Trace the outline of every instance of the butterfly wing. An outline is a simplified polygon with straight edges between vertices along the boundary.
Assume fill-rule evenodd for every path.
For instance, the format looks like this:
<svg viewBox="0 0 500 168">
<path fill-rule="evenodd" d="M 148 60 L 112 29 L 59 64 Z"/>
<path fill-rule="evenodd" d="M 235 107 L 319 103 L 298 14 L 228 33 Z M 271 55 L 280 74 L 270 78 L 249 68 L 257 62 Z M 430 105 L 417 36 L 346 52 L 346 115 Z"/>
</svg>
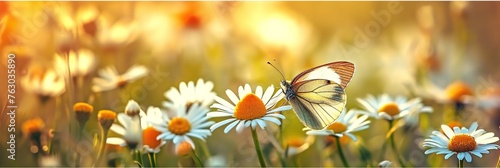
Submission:
<svg viewBox="0 0 500 168">
<path fill-rule="evenodd" d="M 354 73 L 355 67 L 353 63 L 345 61 L 341 61 L 337 62 L 333 62 L 321 65 L 307 70 L 303 72 L 298 75 L 292 80 L 291 85 L 295 85 L 295 83 L 302 81 L 316 79 L 323 79 L 332 81 L 339 84 L 344 89 L 346 88 L 352 77 Z"/>
<path fill-rule="evenodd" d="M 341 113 L 346 103 L 346 96 L 343 87 L 339 84 L 329 80 L 321 79 L 315 79 L 311 80 L 307 80 L 296 83 L 291 86 L 296 96 L 288 100 L 289 101 L 301 122 L 306 126 L 313 129 L 322 129 L 335 121 Z"/>
</svg>

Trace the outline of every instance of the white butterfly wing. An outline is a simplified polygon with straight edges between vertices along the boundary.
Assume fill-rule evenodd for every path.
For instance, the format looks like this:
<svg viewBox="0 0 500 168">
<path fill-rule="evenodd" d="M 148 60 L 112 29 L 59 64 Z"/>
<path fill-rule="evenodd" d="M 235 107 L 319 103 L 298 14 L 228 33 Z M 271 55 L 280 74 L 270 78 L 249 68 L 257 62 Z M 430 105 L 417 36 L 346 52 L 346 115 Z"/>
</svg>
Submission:
<svg viewBox="0 0 500 168">
<path fill-rule="evenodd" d="M 341 113 L 346 103 L 346 96 L 341 85 L 332 81 L 323 79 L 316 79 L 312 80 L 308 80 L 296 83 L 291 87 L 295 92 L 295 97 L 290 99 L 289 101 L 295 111 L 297 116 L 304 125 L 313 129 L 322 129 L 335 121 Z"/>
<path fill-rule="evenodd" d="M 321 65 L 307 70 L 299 74 L 292 80 L 291 85 L 294 85 L 299 82 L 307 80 L 320 79 L 329 80 L 341 85 L 345 89 L 350 81 L 354 73 L 355 67 L 353 63 L 344 61 L 340 61 L 338 62 L 334 62 Z"/>
</svg>

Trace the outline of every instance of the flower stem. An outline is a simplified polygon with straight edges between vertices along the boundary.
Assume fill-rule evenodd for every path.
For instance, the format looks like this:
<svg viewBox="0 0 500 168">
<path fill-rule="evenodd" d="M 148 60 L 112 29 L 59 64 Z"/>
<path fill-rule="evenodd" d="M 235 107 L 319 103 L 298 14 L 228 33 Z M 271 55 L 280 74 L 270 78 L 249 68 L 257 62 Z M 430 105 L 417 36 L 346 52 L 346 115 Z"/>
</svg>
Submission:
<svg viewBox="0 0 500 168">
<path fill-rule="evenodd" d="M 150 152 L 149 154 L 148 152 L 148 156 L 150 163 L 150 167 L 157 167 L 156 158 L 156 154 L 152 152 Z"/>
<path fill-rule="evenodd" d="M 92 167 L 94 167 L 98 164 L 99 164 L 100 161 L 105 150 L 105 148 L 108 132 L 110 130 L 103 129 L 102 130 L 100 145 L 99 149 L 98 154 Z"/>
<path fill-rule="evenodd" d="M 253 140 L 255 147 L 261 167 L 266 167 L 266 164 L 264 159 L 263 154 L 261 150 L 259 142 L 257 132 L 256 134 L 256 129 L 251 128 L 253 129 L 251 129 Z"/>
<path fill-rule="evenodd" d="M 133 151 L 135 155 L 135 161 L 139 163 L 141 166 L 142 168 L 143 162 L 142 156 L 139 150 L 135 149 L 133 150 L 135 151 Z"/>
<path fill-rule="evenodd" d="M 345 156 L 342 149 L 340 142 L 340 138 L 336 136 L 334 136 L 336 140 L 336 146 L 341 159 L 344 166 L 345 167 L 349 167 L 349 165 Z"/>
<path fill-rule="evenodd" d="M 190 153 L 190 154 L 193 159 L 195 163 L 196 167 L 203 167 L 202 161 L 200 159 L 197 154 L 193 151 L 191 152 Z"/>
<path fill-rule="evenodd" d="M 392 133 L 389 138 L 390 138 L 390 144 L 394 153 L 394 156 L 398 158 L 397 159 L 401 167 L 405 167 L 404 161 L 402 159 L 399 154 L 399 152 L 396 146 L 394 138 L 394 133 Z M 393 125 L 393 121 L 391 121 L 393 120 L 389 121 L 389 130 L 391 130 Z"/>
<path fill-rule="evenodd" d="M 463 168 L 464 166 L 464 159 L 460 160 L 459 158 L 458 166 L 459 168 Z"/>
</svg>

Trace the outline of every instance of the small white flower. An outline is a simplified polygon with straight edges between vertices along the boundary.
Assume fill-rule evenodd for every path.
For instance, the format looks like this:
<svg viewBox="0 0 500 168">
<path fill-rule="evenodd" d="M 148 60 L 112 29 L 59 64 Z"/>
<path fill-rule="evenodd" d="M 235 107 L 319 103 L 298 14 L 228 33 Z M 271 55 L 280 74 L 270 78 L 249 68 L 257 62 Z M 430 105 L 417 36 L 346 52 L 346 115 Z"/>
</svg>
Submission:
<svg viewBox="0 0 500 168">
<path fill-rule="evenodd" d="M 180 105 L 190 105 L 194 103 L 200 103 L 204 107 L 208 108 L 209 105 L 213 103 L 216 94 L 212 91 L 214 84 L 210 81 L 204 82 L 204 79 L 198 79 L 196 86 L 192 80 L 186 84 L 184 81 L 179 84 L 179 89 L 173 87 L 168 91 L 164 93 L 165 97 L 170 100 L 163 102 L 164 107 L 171 109 L 176 107 Z"/>
<path fill-rule="evenodd" d="M 94 85 L 91 89 L 95 92 L 99 92 L 104 91 L 111 90 L 118 87 L 123 87 L 127 84 L 147 75 L 148 73 L 148 69 L 144 66 L 139 66 L 137 65 L 132 67 L 126 72 L 122 75 L 119 75 L 114 66 L 108 67 L 104 69 L 99 71 L 100 78 L 94 78 L 93 81 Z"/>
<path fill-rule="evenodd" d="M 118 47 L 123 46 L 129 44 L 136 39 L 138 34 L 136 31 L 137 25 L 135 22 L 131 22 L 123 20 L 120 20 L 110 24 L 109 18 L 99 17 L 97 20 L 100 26 L 97 33 L 97 39 L 98 43 L 105 47 Z"/>
<path fill-rule="evenodd" d="M 361 114 L 365 114 L 377 119 L 381 119 L 382 118 L 388 120 L 393 120 L 401 118 L 411 112 L 415 113 L 419 111 L 425 111 L 429 110 L 428 108 L 421 106 L 421 100 L 418 98 L 413 99 L 408 101 L 405 97 L 399 96 L 392 98 L 387 95 L 388 94 L 384 94 L 376 98 L 371 95 L 364 99 L 357 98 L 357 101 L 361 104 L 365 111 L 360 111 Z M 421 108 L 414 108 L 419 107 Z M 417 111 L 410 111 L 415 110 Z"/>
<path fill-rule="evenodd" d="M 60 95 L 65 92 L 65 82 L 64 77 L 59 75 L 54 71 L 50 69 L 49 70 L 31 69 L 28 74 L 21 79 L 21 84 L 24 89 L 28 92 L 35 93 L 43 99 L 50 97 L 56 97 Z"/>
<path fill-rule="evenodd" d="M 219 97 L 215 97 L 216 102 L 210 108 L 217 108 L 217 111 L 208 113 L 208 117 L 232 117 L 222 121 L 211 126 L 210 129 L 213 131 L 225 124 L 229 124 L 224 130 L 225 133 L 229 132 L 232 128 L 236 127 L 236 132 L 241 132 L 243 128 L 251 126 L 254 130 L 258 124 L 262 129 L 266 127 L 265 121 L 269 121 L 279 125 L 282 123 L 276 118 L 286 119 L 283 115 L 275 112 L 290 110 L 291 106 L 288 105 L 275 108 L 276 103 L 284 97 L 280 88 L 273 96 L 274 90 L 274 86 L 272 85 L 267 88 L 264 93 L 261 86 L 257 86 L 255 93 L 253 93 L 250 85 L 246 84 L 245 87 L 240 86 L 238 89 L 239 98 L 230 90 L 226 90 L 227 95 L 233 104 Z"/>
<path fill-rule="evenodd" d="M 420 103 L 415 105 L 410 108 L 408 113 L 403 117 L 403 119 L 407 125 L 414 126 L 418 124 L 419 122 L 420 114 L 423 113 L 432 113 L 433 111 L 432 107 L 428 106 L 424 106 L 424 105 Z M 420 102 L 420 99 L 417 98 L 419 102 Z"/>
<path fill-rule="evenodd" d="M 134 100 L 129 100 L 129 101 L 126 106 L 125 109 L 125 114 L 126 114 L 132 117 L 140 114 L 142 110 L 140 108 L 139 104 Z"/>
<path fill-rule="evenodd" d="M 139 117 L 131 117 L 127 115 L 124 113 L 120 113 L 117 117 L 119 122 L 123 125 L 122 126 L 115 124 L 112 125 L 110 129 L 114 132 L 122 136 L 122 138 L 112 137 L 111 137 L 107 139 L 107 143 L 112 144 L 114 144 L 122 146 L 128 145 L 131 149 L 135 149 L 139 146 L 140 146 L 142 139 L 142 129 Z"/>
<path fill-rule="evenodd" d="M 155 133 L 155 131 L 160 132 L 156 130 L 151 130 L 152 124 L 149 122 L 162 117 L 163 113 L 158 107 L 149 106 L 146 113 L 143 112 L 137 104 L 137 109 L 139 107 L 139 115 L 130 116 L 125 113 L 118 114 L 118 120 L 122 126 L 115 124 L 113 124 L 110 129 L 123 137 L 111 137 L 107 139 L 107 143 L 117 145 L 124 146 L 128 146 L 132 149 L 138 149 L 142 147 L 146 152 L 157 153 L 160 151 L 160 147 L 164 145 L 167 141 L 156 141 L 157 135 L 152 137 Z M 130 100 L 127 106 L 134 110 L 137 103 L 133 100 Z M 155 140 L 150 140 L 152 138 Z"/>
<path fill-rule="evenodd" d="M 325 128 L 322 130 L 312 130 L 308 128 L 304 128 L 304 130 L 308 130 L 306 133 L 309 135 L 318 135 L 327 136 L 331 135 L 339 137 L 339 138 L 345 135 L 346 135 L 354 141 L 358 140 L 357 139 L 352 133 L 367 129 L 369 126 L 370 121 L 367 121 L 368 117 L 367 115 L 358 116 L 358 113 L 353 110 L 348 110 L 350 111 L 346 112 L 345 108 L 336 121 L 329 126 Z"/>
<path fill-rule="evenodd" d="M 170 117 L 165 113 L 161 113 L 161 117 L 157 115 L 157 118 L 148 118 L 149 123 L 152 124 L 155 129 L 162 132 L 156 139 L 172 140 L 175 145 L 177 145 L 185 141 L 189 143 L 194 150 L 195 146 L 191 138 L 197 138 L 201 140 L 205 140 L 211 133 L 207 127 L 213 124 L 213 121 L 208 121 L 209 118 L 205 116 L 209 110 L 200 106 L 197 102 L 191 106 L 187 112 L 186 110 L 187 106 L 178 106 L 175 110 L 175 116 Z"/>
<path fill-rule="evenodd" d="M 455 126 L 453 129 L 446 125 L 441 125 L 441 128 L 444 133 L 437 131 L 433 131 L 429 139 L 425 139 L 423 145 L 425 147 L 429 147 L 429 149 L 425 151 L 425 154 L 429 154 L 433 153 L 440 154 L 445 154 L 444 158 L 447 159 L 456 154 L 458 159 L 461 160 L 465 159 L 467 162 L 471 162 L 472 160 L 471 154 L 475 155 L 481 158 L 483 153 L 484 155 L 490 152 L 487 150 L 499 149 L 500 147 L 493 143 L 498 142 L 499 138 L 494 136 L 494 133 L 486 131 L 482 129 L 476 130 L 478 126 L 477 122 L 473 122 L 469 128 L 464 127 L 460 128 Z"/>
<path fill-rule="evenodd" d="M 56 69 L 60 70 L 60 75 L 65 76 L 71 75 L 72 77 L 79 76 L 85 76 L 95 69 L 96 62 L 95 57 L 93 52 L 87 49 L 81 49 L 77 51 L 76 52 L 72 50 L 68 53 L 67 59 L 65 56 L 58 54 L 55 55 L 55 63 Z M 69 67 L 69 72 L 68 70 Z"/>
</svg>

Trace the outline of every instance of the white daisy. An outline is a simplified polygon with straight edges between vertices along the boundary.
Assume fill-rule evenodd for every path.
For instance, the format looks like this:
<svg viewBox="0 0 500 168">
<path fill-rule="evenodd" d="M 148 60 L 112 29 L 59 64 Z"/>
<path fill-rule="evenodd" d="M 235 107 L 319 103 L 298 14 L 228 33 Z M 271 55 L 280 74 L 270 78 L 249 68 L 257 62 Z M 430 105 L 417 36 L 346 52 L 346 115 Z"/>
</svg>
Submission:
<svg viewBox="0 0 500 168">
<path fill-rule="evenodd" d="M 286 150 L 282 149 L 281 150 L 281 146 L 279 146 L 280 148 L 278 148 L 280 152 L 282 152 L 285 157 L 296 155 L 303 152 L 309 148 L 314 142 L 315 140 L 315 136 L 309 135 L 307 137 L 299 138 L 287 138 L 289 139 L 285 140 L 286 148 L 287 146 Z"/>
<path fill-rule="evenodd" d="M 96 20 L 100 26 L 97 32 L 97 36 L 96 38 L 98 43 L 105 48 L 114 48 L 124 46 L 129 44 L 135 40 L 139 36 L 136 30 L 138 26 L 134 21 L 119 20 L 113 23 L 110 22 L 110 19 L 104 17 L 100 17 Z"/>
<path fill-rule="evenodd" d="M 433 112 L 433 108 L 429 106 L 424 106 L 424 105 L 420 103 L 415 105 L 410 108 L 408 113 L 404 116 L 403 115 L 403 119 L 407 125 L 412 126 L 414 126 L 418 124 L 419 122 L 420 114 L 423 113 L 431 113 Z M 421 101 L 419 100 L 421 99 L 417 98 L 419 102 Z"/>
<path fill-rule="evenodd" d="M 91 89 L 95 92 L 99 92 L 104 91 L 111 90 L 118 87 L 123 87 L 127 84 L 147 75 L 148 73 L 148 69 L 144 66 L 139 66 L 137 65 L 132 67 L 126 72 L 122 75 L 119 75 L 114 66 L 107 67 L 107 68 L 99 71 L 99 76 L 100 74 L 101 78 L 94 78 L 93 81 L 94 85 Z"/>
<path fill-rule="evenodd" d="M 77 76 L 85 76 L 94 70 L 96 64 L 96 60 L 93 52 L 87 49 L 81 49 L 77 51 L 70 50 L 68 54 L 67 59 L 65 56 L 58 54 L 55 55 L 55 68 L 61 70 L 59 71 L 62 76 L 68 76 L 69 73 L 72 77 Z M 69 71 L 68 73 L 68 69 L 69 67 Z"/>
<path fill-rule="evenodd" d="M 43 101 L 50 97 L 56 97 L 60 95 L 65 92 L 65 82 L 64 77 L 59 75 L 53 70 L 49 69 L 47 70 L 35 68 L 32 68 L 27 75 L 20 79 L 21 84 L 24 89 L 28 92 L 34 93 L 38 95 L 41 99 Z"/>
<path fill-rule="evenodd" d="M 226 90 L 227 95 L 233 104 L 217 96 L 215 98 L 216 102 L 210 108 L 217 108 L 217 111 L 208 113 L 207 116 L 212 117 L 232 117 L 222 121 L 211 126 L 210 129 L 213 131 L 225 124 L 229 124 L 224 130 L 225 133 L 229 132 L 232 128 L 236 127 L 236 132 L 241 132 L 243 128 L 251 126 L 254 130 L 258 124 L 263 129 L 266 125 L 265 121 L 270 121 L 278 125 L 282 124 L 277 118 L 285 119 L 284 115 L 275 112 L 290 110 L 292 107 L 288 105 L 274 108 L 278 101 L 284 98 L 284 94 L 280 88 L 273 96 L 274 89 L 273 85 L 269 86 L 264 93 L 261 86 L 257 86 L 255 93 L 253 93 L 250 85 L 246 84 L 245 87 L 240 86 L 238 89 L 239 98 L 230 90 Z"/>
<path fill-rule="evenodd" d="M 460 128 L 455 126 L 453 129 L 446 125 L 441 125 L 441 128 L 444 133 L 437 131 L 433 131 L 429 139 L 425 139 L 423 145 L 425 147 L 431 147 L 425 151 L 425 154 L 435 153 L 438 154 L 445 154 L 445 160 L 456 154 L 458 159 L 461 160 L 465 159 L 467 162 L 471 162 L 472 160 L 471 154 L 475 155 L 481 158 L 483 153 L 484 155 L 490 152 L 487 150 L 499 149 L 500 146 L 493 144 L 499 140 L 499 137 L 494 137 L 494 133 L 486 131 L 482 129 L 476 130 L 478 126 L 477 122 L 473 122 L 469 128 L 464 127 Z"/>
<path fill-rule="evenodd" d="M 193 81 L 188 82 L 188 84 L 182 81 L 179 85 L 179 89 L 173 87 L 168 91 L 164 93 L 165 97 L 170 100 L 163 102 L 164 107 L 171 109 L 180 105 L 185 105 L 189 106 L 195 103 L 200 103 L 204 107 L 208 107 L 214 100 L 216 94 L 212 91 L 214 84 L 210 81 L 204 82 L 204 80 L 200 78 L 195 85 Z"/>
<path fill-rule="evenodd" d="M 345 109 L 343 111 L 335 122 L 330 125 L 322 130 L 312 130 L 308 128 L 304 128 L 304 130 L 309 130 L 305 133 L 311 135 L 318 135 L 327 136 L 331 135 L 339 137 L 339 138 L 344 136 L 345 134 L 349 137 L 354 141 L 358 140 L 357 139 L 352 133 L 367 129 L 369 126 L 370 121 L 367 121 L 369 115 L 365 115 L 359 116 L 358 113 L 353 110 L 349 110 L 347 113 Z"/>
<path fill-rule="evenodd" d="M 155 118 L 148 118 L 150 124 L 152 124 L 154 128 L 163 133 L 156 137 L 158 139 L 171 140 L 177 145 L 185 141 L 189 143 L 194 150 L 195 146 L 191 138 L 196 138 L 204 140 L 211 135 L 210 131 L 207 127 L 215 123 L 212 121 L 208 121 L 209 118 L 205 116 L 209 110 L 206 108 L 204 108 L 197 103 L 195 103 L 186 111 L 187 106 L 178 106 L 175 110 L 175 116 L 170 117 L 165 113 L 161 113 L 162 115 Z"/>
<path fill-rule="evenodd" d="M 134 102 L 136 101 L 130 100 L 125 111 L 140 111 L 140 115 L 129 115 L 131 112 L 127 112 L 118 114 L 118 120 L 122 126 L 115 124 L 113 124 L 110 129 L 123 137 L 111 137 L 107 139 L 107 143 L 117 145 L 124 146 L 128 146 L 132 149 L 138 149 L 141 147 L 146 151 L 152 153 L 158 153 L 160 149 L 166 142 L 162 140 L 158 141 L 156 138 L 159 134 L 157 129 L 152 128 L 152 124 L 149 123 L 152 119 L 161 118 L 163 112 L 157 107 L 148 106 L 147 113 L 141 110 L 137 104 L 137 106 L 133 105 L 138 103 Z M 130 106 L 133 109 L 129 109 Z M 137 107 L 139 109 L 134 109 Z"/>
<path fill-rule="evenodd" d="M 411 100 L 407 100 L 404 96 L 399 96 L 392 98 L 385 93 L 377 98 L 371 95 L 364 99 L 357 98 L 357 101 L 361 104 L 365 111 L 360 111 L 361 114 L 366 114 L 374 118 L 378 119 L 382 118 L 388 120 L 393 120 L 401 118 L 411 112 L 414 113 L 420 111 L 425 111 L 429 109 L 421 105 L 421 99 L 417 98 Z M 421 108 L 415 108 L 419 106 Z M 415 110 L 417 111 L 410 111 Z"/>
<path fill-rule="evenodd" d="M 117 124 L 113 124 L 110 129 L 114 132 L 122 136 L 122 138 L 108 138 L 107 143 L 113 144 L 124 145 L 124 143 L 132 149 L 136 149 L 141 144 L 142 140 L 142 132 L 145 127 L 141 122 L 141 117 L 138 115 L 129 115 L 131 111 L 139 111 L 140 113 L 144 113 L 137 104 L 134 100 L 130 100 L 127 104 L 125 111 L 127 112 L 118 114 L 117 118 L 121 126 Z"/>
</svg>

